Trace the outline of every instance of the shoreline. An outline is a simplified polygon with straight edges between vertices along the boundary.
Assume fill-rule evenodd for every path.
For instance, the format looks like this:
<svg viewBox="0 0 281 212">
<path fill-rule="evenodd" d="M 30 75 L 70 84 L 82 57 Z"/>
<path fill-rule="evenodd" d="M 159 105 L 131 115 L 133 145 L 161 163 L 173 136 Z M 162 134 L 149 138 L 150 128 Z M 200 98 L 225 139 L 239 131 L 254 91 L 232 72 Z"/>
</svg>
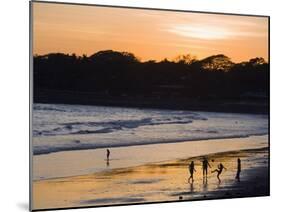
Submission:
<svg viewBox="0 0 281 212">
<path fill-rule="evenodd" d="M 98 206 L 120 204 L 129 204 L 143 202 L 175 201 L 204 199 L 227 198 L 253 196 L 264 196 L 269 195 L 268 174 L 268 147 L 262 147 L 264 148 L 230 151 L 203 155 L 178 159 L 162 162 L 147 164 L 126 168 L 119 168 L 91 174 L 71 177 L 33 181 L 33 192 L 36 205 L 34 207 L 38 209 L 46 207 L 51 208 L 94 206 Z M 201 157 L 207 156 L 213 170 L 220 161 L 229 169 L 221 174 L 222 183 L 219 184 L 214 174 L 209 173 L 208 184 L 202 184 L 201 167 Z M 188 174 L 187 171 L 187 165 L 191 160 L 195 160 L 195 166 L 197 170 L 195 173 L 195 181 L 191 184 L 187 183 Z M 237 157 L 241 157 L 242 163 L 241 182 L 237 183 L 234 179 L 236 169 L 236 163 Z"/>
<path fill-rule="evenodd" d="M 65 151 L 39 155 L 34 155 L 33 160 L 33 180 L 48 179 L 52 179 L 60 177 L 68 177 L 89 174 L 111 169 L 133 167 L 146 164 L 158 162 L 163 162 L 185 157 L 195 157 L 201 155 L 230 151 L 259 148 L 268 146 L 268 133 L 267 135 L 257 136 L 253 136 L 242 138 L 236 138 L 218 139 L 169 143 L 130 146 L 110 148 L 111 152 L 111 157 L 107 164 L 105 154 L 106 148 L 85 150 Z M 56 167 L 52 165 L 56 163 Z"/>
<path fill-rule="evenodd" d="M 240 136 L 223 136 L 219 137 L 201 138 L 197 138 L 195 139 L 193 138 L 189 140 L 190 139 L 177 140 L 166 142 L 168 141 L 157 141 L 148 143 L 144 143 L 124 144 L 116 144 L 100 146 L 96 147 L 91 147 L 89 144 L 89 147 L 85 146 L 84 147 L 82 146 L 78 148 L 77 147 L 75 148 L 72 147 L 59 149 L 55 150 L 48 150 L 35 153 L 33 151 L 33 155 L 36 156 L 49 154 L 62 152 L 73 151 L 93 150 L 99 149 L 112 148 L 116 148 L 140 146 L 152 145 L 163 144 L 170 144 L 188 142 L 195 142 L 216 140 L 233 139 L 247 138 L 255 136 L 265 136 L 269 134 L 267 133 L 255 133 L 257 134 L 252 134 L 243 136 L 239 135 Z"/>
<path fill-rule="evenodd" d="M 33 104 L 58 104 L 81 105 L 95 106 L 114 107 L 139 108 L 151 109 L 174 110 L 196 111 L 209 112 L 239 113 L 244 114 L 269 114 L 269 99 L 264 100 L 254 99 L 249 101 L 245 100 L 208 100 L 186 99 L 176 99 L 163 101 L 152 99 L 122 99 L 122 97 L 110 97 L 110 100 L 106 99 L 101 99 L 99 95 L 96 98 L 89 93 L 57 92 L 53 93 L 46 98 L 46 94 L 41 94 L 35 98 Z M 82 95 L 84 98 L 80 99 Z M 77 98 L 79 99 L 77 102 Z"/>
</svg>

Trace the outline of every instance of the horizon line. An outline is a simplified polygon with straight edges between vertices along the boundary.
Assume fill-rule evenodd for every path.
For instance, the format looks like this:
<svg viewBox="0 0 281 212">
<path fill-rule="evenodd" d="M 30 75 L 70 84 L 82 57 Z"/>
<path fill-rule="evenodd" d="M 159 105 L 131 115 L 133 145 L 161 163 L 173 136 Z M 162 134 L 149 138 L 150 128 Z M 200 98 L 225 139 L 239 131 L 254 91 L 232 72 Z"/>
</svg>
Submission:
<svg viewBox="0 0 281 212">
<path fill-rule="evenodd" d="M 247 60 L 240 60 L 239 62 L 235 62 L 231 60 L 233 59 L 222 53 L 210 55 L 206 57 L 202 58 L 197 58 L 197 56 L 193 54 L 179 54 L 170 59 L 166 57 L 165 57 L 160 60 L 153 59 L 143 60 L 139 56 L 134 54 L 134 53 L 127 51 L 121 51 L 110 49 L 103 49 L 105 50 L 96 51 L 89 55 L 87 54 L 79 54 L 72 52 L 73 53 L 57 52 L 51 52 L 44 54 L 39 54 L 37 53 L 33 54 L 33 57 L 40 56 L 45 56 L 51 54 L 59 54 L 70 55 L 68 56 L 74 55 L 77 57 L 83 57 L 84 55 L 87 57 L 89 57 L 99 52 L 108 51 L 118 52 L 120 53 L 124 52 L 133 54 L 137 60 L 138 59 L 141 62 L 147 62 L 152 61 L 159 62 L 167 60 L 168 61 L 175 61 L 177 57 L 187 55 L 191 55 L 189 56 L 194 57 L 195 60 L 200 61 L 212 56 L 221 55 L 223 55 L 227 57 L 234 63 L 238 63 L 247 62 L 252 59 L 257 58 L 263 58 L 267 64 L 268 62 L 269 64 L 269 60 L 261 56 L 255 56 L 251 57 Z"/>
</svg>

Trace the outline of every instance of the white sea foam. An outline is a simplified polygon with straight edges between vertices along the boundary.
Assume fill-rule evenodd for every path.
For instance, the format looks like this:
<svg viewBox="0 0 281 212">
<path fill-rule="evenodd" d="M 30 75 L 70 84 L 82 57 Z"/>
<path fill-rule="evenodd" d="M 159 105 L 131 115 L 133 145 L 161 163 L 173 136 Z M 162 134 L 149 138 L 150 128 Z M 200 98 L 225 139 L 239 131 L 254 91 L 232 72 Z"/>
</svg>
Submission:
<svg viewBox="0 0 281 212">
<path fill-rule="evenodd" d="M 35 104 L 34 103 L 33 128 L 33 150 L 34 154 L 44 154 L 54 152 L 70 150 L 89 149 L 124 146 L 142 145 L 147 144 L 164 143 L 221 138 L 246 137 L 253 135 L 262 135 L 268 133 L 268 115 L 239 114 L 206 112 L 177 111 L 173 110 L 138 109 L 111 107 L 85 106 L 75 105 Z"/>
</svg>

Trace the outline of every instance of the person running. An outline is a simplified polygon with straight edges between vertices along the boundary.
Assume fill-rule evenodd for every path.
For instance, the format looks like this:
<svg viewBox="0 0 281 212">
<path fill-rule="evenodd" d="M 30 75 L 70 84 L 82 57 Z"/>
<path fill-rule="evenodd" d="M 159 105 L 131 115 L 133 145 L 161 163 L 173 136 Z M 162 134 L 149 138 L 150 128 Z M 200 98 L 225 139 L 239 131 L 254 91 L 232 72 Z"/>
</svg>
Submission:
<svg viewBox="0 0 281 212">
<path fill-rule="evenodd" d="M 202 162 L 203 174 L 203 178 L 206 177 L 207 179 L 208 171 L 208 167 L 211 168 L 211 167 L 206 157 L 204 157 Z"/>
<path fill-rule="evenodd" d="M 110 155 L 110 151 L 111 150 L 107 149 L 107 156 L 106 154 L 107 158 L 107 162 L 109 159 Z"/>
<path fill-rule="evenodd" d="M 237 160 L 237 173 L 235 179 L 239 182 L 240 182 L 240 178 L 241 168 L 241 161 L 239 157 Z"/>
<path fill-rule="evenodd" d="M 191 161 L 191 164 L 189 166 L 190 177 L 188 179 L 189 184 L 191 179 L 193 184 L 194 181 L 193 176 L 194 171 L 195 172 L 196 172 L 195 168 L 194 161 Z"/>
<path fill-rule="evenodd" d="M 223 169 L 227 170 L 223 165 L 221 162 L 218 166 L 218 168 L 216 170 L 212 171 L 212 173 L 217 172 L 217 177 L 219 181 L 220 182 L 221 182 L 220 177 L 219 177 L 223 170 Z"/>
</svg>

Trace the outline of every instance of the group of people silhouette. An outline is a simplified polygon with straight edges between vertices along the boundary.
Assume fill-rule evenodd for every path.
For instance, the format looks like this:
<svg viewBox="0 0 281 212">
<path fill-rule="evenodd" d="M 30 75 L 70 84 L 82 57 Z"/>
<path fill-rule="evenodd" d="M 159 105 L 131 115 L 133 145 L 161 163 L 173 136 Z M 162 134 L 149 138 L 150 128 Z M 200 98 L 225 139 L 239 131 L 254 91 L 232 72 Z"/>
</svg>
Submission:
<svg viewBox="0 0 281 212">
<path fill-rule="evenodd" d="M 211 166 L 209 163 L 208 159 L 205 157 L 203 157 L 202 163 L 203 177 L 203 181 L 207 180 L 208 176 L 208 168 L 211 168 Z M 217 173 L 217 178 L 220 184 L 221 181 L 220 176 L 224 169 L 226 172 L 227 168 L 221 163 L 220 162 L 216 170 L 211 171 L 211 173 Z M 194 161 L 191 161 L 191 162 L 188 167 L 190 175 L 191 176 L 188 179 L 189 184 L 191 180 L 192 184 L 194 182 L 194 178 L 193 176 L 194 172 L 196 172 Z M 239 182 L 240 182 L 241 165 L 241 161 L 239 157 L 237 160 L 237 171 L 235 179 Z"/>
<path fill-rule="evenodd" d="M 211 165 L 210 165 L 208 160 L 207 157 L 203 157 L 202 163 L 203 175 L 203 181 L 207 181 L 208 175 L 208 168 L 211 168 Z M 190 176 L 188 179 L 189 184 L 191 180 L 192 184 L 194 182 L 194 178 L 193 176 L 196 171 L 194 161 L 190 161 L 192 162 L 188 165 Z M 221 163 L 219 163 L 216 169 L 210 172 L 213 173 L 217 172 L 217 178 L 220 184 L 221 181 L 220 176 L 224 169 L 226 172 L 227 168 Z M 241 165 L 241 161 L 239 157 L 237 160 L 237 170 L 235 179 L 239 182 L 240 182 Z M 110 153 L 110 149 L 106 149 L 106 156 L 107 166 L 109 166 Z"/>
</svg>

